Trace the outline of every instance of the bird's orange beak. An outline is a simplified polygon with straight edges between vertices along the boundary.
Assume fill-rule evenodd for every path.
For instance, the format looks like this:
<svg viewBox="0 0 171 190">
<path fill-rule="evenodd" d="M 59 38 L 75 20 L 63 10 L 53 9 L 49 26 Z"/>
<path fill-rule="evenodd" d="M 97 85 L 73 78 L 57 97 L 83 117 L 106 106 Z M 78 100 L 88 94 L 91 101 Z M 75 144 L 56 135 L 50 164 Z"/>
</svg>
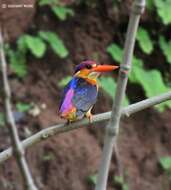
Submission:
<svg viewBox="0 0 171 190">
<path fill-rule="evenodd" d="M 106 72 L 114 70 L 119 68 L 119 66 L 111 65 L 98 65 L 90 70 L 92 71 L 90 72 Z"/>
</svg>

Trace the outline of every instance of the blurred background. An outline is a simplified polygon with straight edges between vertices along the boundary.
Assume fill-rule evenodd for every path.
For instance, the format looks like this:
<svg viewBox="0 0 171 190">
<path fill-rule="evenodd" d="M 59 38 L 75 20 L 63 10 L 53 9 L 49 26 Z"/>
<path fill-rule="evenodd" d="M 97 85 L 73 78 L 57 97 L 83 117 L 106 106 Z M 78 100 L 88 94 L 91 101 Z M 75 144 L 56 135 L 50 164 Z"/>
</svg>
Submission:
<svg viewBox="0 0 171 190">
<path fill-rule="evenodd" d="M 5 50 L 8 63 L 8 75 L 12 93 L 13 112 L 17 123 L 21 139 L 25 139 L 40 130 L 62 121 L 57 115 L 60 95 L 64 86 L 73 74 L 75 65 L 84 60 L 93 59 L 99 63 L 120 64 L 122 56 L 125 37 L 132 0 L 55 0 L 0 0 L 0 23 L 5 30 Z M 141 112 L 122 120 L 120 133 L 118 141 L 119 150 L 124 171 L 125 179 L 117 179 L 117 159 L 113 158 L 110 171 L 108 190 L 114 189 L 119 190 L 171 190 L 171 100 L 156 107 Z M 93 189 L 96 182 L 96 175 L 100 161 L 104 134 L 104 129 L 92 125 L 84 129 L 80 129 L 53 137 L 30 148 L 26 153 L 29 164 L 36 183 L 40 190 L 82 190 Z M 141 19 L 140 26 L 138 30 L 133 61 L 133 67 L 129 79 L 124 105 L 126 105 L 169 91 L 171 86 L 171 0 L 148 0 L 146 9 Z M 99 80 L 100 88 L 98 101 L 92 113 L 98 113 L 111 110 L 113 97 L 116 84 L 117 74 L 104 74 Z M 0 190 L 22 190 L 21 178 L 14 159 L 12 158 L 0 166 Z M 0 152 L 10 145 L 10 140 L 7 129 L 4 124 L 3 100 L 1 95 L 0 102 Z M 96 125 L 106 126 L 104 122 Z"/>
</svg>

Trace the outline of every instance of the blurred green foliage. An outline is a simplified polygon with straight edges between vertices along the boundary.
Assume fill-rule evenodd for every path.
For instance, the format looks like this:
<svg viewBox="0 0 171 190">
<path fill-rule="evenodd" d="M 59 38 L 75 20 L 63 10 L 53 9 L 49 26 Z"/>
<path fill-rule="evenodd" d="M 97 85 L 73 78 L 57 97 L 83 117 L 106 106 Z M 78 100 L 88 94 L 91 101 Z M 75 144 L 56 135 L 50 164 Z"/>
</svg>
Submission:
<svg viewBox="0 0 171 190">
<path fill-rule="evenodd" d="M 154 2 L 153 2 L 157 9 L 157 13 L 158 15 L 161 19 L 163 23 L 164 24 L 166 25 L 171 23 L 171 13 L 170 15 L 171 7 L 171 1 L 169 0 L 154 0 Z"/>
<path fill-rule="evenodd" d="M 30 52 L 33 56 L 37 58 L 41 58 L 45 55 L 48 45 L 52 48 L 53 52 L 59 57 L 61 58 L 65 58 L 67 57 L 69 53 L 62 40 L 56 33 L 49 31 L 40 31 L 39 30 L 38 35 L 35 36 L 27 34 L 22 35 L 17 41 L 15 49 L 12 49 L 9 44 L 6 44 L 6 53 L 9 60 L 10 65 L 11 69 L 15 72 L 17 76 L 21 78 L 25 77 L 28 71 L 27 64 L 27 53 Z"/>
<path fill-rule="evenodd" d="M 165 157 L 160 157 L 159 161 L 159 165 L 160 164 L 162 168 L 165 172 L 169 178 L 170 181 L 171 179 L 171 156 L 167 156 Z"/>
<path fill-rule="evenodd" d="M 52 7 L 52 10 L 57 17 L 61 20 L 63 21 L 67 19 L 67 16 L 74 16 L 74 13 L 72 9 L 70 8 L 59 6 L 61 7 L 57 6 L 56 7 Z"/>
<path fill-rule="evenodd" d="M 27 72 L 26 57 L 26 51 L 24 46 L 23 48 L 23 45 L 19 39 L 17 42 L 17 46 L 16 50 L 12 49 L 9 44 L 6 44 L 5 49 L 6 54 L 8 58 L 10 64 L 10 68 L 15 72 L 18 77 L 23 78 L 25 75 L 26 77 Z"/>
<path fill-rule="evenodd" d="M 171 40 L 168 41 L 164 35 L 164 31 L 167 31 L 167 25 L 171 23 L 171 16 L 170 12 L 171 8 L 171 0 L 148 0 L 147 3 L 147 10 L 149 15 L 153 13 L 157 15 L 160 19 L 154 18 L 154 22 L 158 25 L 159 21 L 162 29 L 160 34 L 154 27 L 154 29 L 150 31 L 149 28 L 140 26 L 137 32 L 136 38 L 142 55 L 146 58 L 151 55 L 158 45 L 162 51 L 158 54 L 163 54 L 166 59 L 164 64 L 168 65 L 168 63 L 171 64 Z M 147 97 L 151 97 L 170 90 L 170 82 L 164 77 L 169 76 L 169 72 L 163 75 L 158 67 L 151 69 L 146 69 L 147 61 L 146 63 L 140 58 L 134 55 L 132 63 L 133 62 L 132 70 L 129 76 L 129 81 L 133 84 L 135 83 L 140 85 L 143 89 Z M 122 59 L 123 51 L 119 44 L 113 43 L 108 46 L 106 50 L 110 54 L 114 61 L 121 63 Z M 159 111 L 163 111 L 165 107 L 171 107 L 171 101 L 167 101 L 157 106 Z"/>
<path fill-rule="evenodd" d="M 164 170 L 171 170 L 171 157 L 169 156 L 165 156 L 167 157 L 161 157 L 159 160 L 159 162 Z"/>
<path fill-rule="evenodd" d="M 108 49 L 106 49 L 108 53 L 112 56 L 113 59 L 119 63 L 123 60 L 122 59 L 123 51 L 122 50 L 117 44 L 113 43 L 111 45 L 106 48 Z"/>
<path fill-rule="evenodd" d="M 116 185 L 121 187 L 119 188 L 122 190 L 129 190 L 129 188 L 126 182 L 125 181 L 123 176 L 114 176 L 113 180 Z"/>
<path fill-rule="evenodd" d="M 147 97 L 151 97 L 157 95 L 158 95 L 161 93 L 169 91 L 170 89 L 164 82 L 161 74 L 159 70 L 155 69 L 149 70 L 145 70 L 143 60 L 139 59 L 134 56 L 132 61 L 133 63 L 132 70 L 129 76 L 129 78 L 130 82 L 139 84 L 144 90 Z M 122 59 L 123 51 L 117 44 L 112 43 L 111 45 L 107 47 L 107 52 L 111 55 L 114 60 L 120 63 L 121 63 Z M 171 107 L 171 101 L 167 101 L 167 102 L 161 104 L 156 107 L 159 108 L 160 111 L 163 111 L 165 106 Z"/>
<path fill-rule="evenodd" d="M 67 57 L 69 53 L 65 46 L 64 45 L 63 41 L 62 41 L 58 35 L 53 32 L 49 31 L 39 31 L 39 36 L 47 42 L 48 42 L 50 46 L 56 55 L 57 55 L 61 58 L 63 58 Z"/>
<path fill-rule="evenodd" d="M 67 76 L 65 77 L 58 82 L 58 86 L 61 87 L 63 87 L 68 84 L 68 83 L 71 79 L 73 77 L 69 76 Z"/>
<path fill-rule="evenodd" d="M 171 40 L 167 41 L 164 36 L 160 36 L 159 39 L 159 44 L 162 51 L 166 58 L 167 62 L 171 64 Z"/>
<path fill-rule="evenodd" d="M 111 77 L 107 76 L 109 77 L 102 76 L 99 78 L 99 82 L 100 88 L 101 86 L 105 93 L 106 92 L 109 96 L 111 98 L 113 98 L 115 93 L 116 88 L 116 84 L 115 80 Z M 124 107 L 125 106 L 129 105 L 129 100 L 127 96 L 126 96 L 123 102 Z"/>
<path fill-rule="evenodd" d="M 44 54 L 46 50 L 46 45 L 43 40 L 39 37 L 38 36 L 34 36 L 26 34 L 24 36 L 23 34 L 19 40 L 21 44 L 22 42 L 23 48 L 24 49 L 28 50 L 37 58 L 41 58 Z"/>
<path fill-rule="evenodd" d="M 32 105 L 27 103 L 18 102 L 16 105 L 16 109 L 20 112 L 28 112 L 32 107 Z"/>
<path fill-rule="evenodd" d="M 161 22 L 165 25 L 167 25 L 171 23 L 171 16 L 170 12 L 171 8 L 171 1 L 169 0 L 149 0 L 147 1 L 146 2 L 147 6 L 147 10 L 150 12 L 156 12 L 158 16 L 161 20 Z"/>
<path fill-rule="evenodd" d="M 48 47 L 49 45 L 53 51 L 57 56 L 61 58 L 65 58 L 68 56 L 69 52 L 65 46 L 62 39 L 55 32 L 49 31 L 38 31 L 38 35 L 23 34 L 25 35 L 20 36 L 16 43 L 16 48 L 11 48 L 10 44 L 6 44 L 6 54 L 8 58 L 12 71 L 16 73 L 16 74 L 19 78 L 23 78 L 28 74 L 27 57 L 28 53 L 31 53 L 34 57 L 38 58 L 42 58 L 45 54 Z M 58 18 L 62 21 L 66 20 L 68 16 L 73 16 L 74 14 L 73 10 L 60 4 L 60 1 L 56 0 L 39 0 L 39 2 L 38 2 L 40 6 L 44 6 L 48 5 Z"/>
<path fill-rule="evenodd" d="M 144 53 L 148 54 L 152 53 L 153 49 L 154 49 L 153 44 L 153 43 L 148 32 L 144 28 L 140 27 L 139 28 L 137 34 L 137 40 L 139 44 L 139 45 Z"/>
<path fill-rule="evenodd" d="M 66 20 L 68 16 L 74 16 L 74 11 L 70 8 L 62 5 L 59 0 L 39 0 L 39 5 L 42 6 L 49 6 L 51 10 L 57 18 L 61 20 L 61 21 L 65 21 Z"/>
<path fill-rule="evenodd" d="M 99 84 L 106 93 L 112 98 L 113 98 L 116 87 L 116 83 L 114 79 L 111 77 L 105 77 L 103 76 L 99 78 Z"/>
<path fill-rule="evenodd" d="M 5 116 L 3 112 L 0 112 L 0 127 L 3 127 L 5 124 Z"/>
<path fill-rule="evenodd" d="M 97 181 L 97 175 L 95 174 L 93 175 L 89 175 L 87 178 L 88 182 L 93 185 L 96 185 Z"/>
</svg>

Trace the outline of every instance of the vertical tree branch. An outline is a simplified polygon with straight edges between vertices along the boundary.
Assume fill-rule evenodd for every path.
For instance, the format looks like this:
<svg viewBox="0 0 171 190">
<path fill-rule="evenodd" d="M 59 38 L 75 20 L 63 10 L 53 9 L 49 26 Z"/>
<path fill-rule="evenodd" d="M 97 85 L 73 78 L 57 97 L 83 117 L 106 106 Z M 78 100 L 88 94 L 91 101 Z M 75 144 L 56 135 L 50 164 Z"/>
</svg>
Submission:
<svg viewBox="0 0 171 190">
<path fill-rule="evenodd" d="M 10 103 L 11 95 L 10 88 L 8 83 L 7 72 L 7 66 L 5 58 L 4 50 L 3 39 L 1 28 L 0 29 L 0 59 L 2 76 L 3 82 L 4 94 L 4 98 L 6 114 L 6 120 L 9 131 L 10 137 L 11 137 L 11 141 L 15 157 L 23 179 L 25 187 L 26 190 L 37 190 L 36 186 L 35 186 L 30 172 L 25 158 L 25 155 L 23 147 L 20 141 L 17 129 L 12 112 L 11 101 Z"/>
<path fill-rule="evenodd" d="M 99 171 L 97 178 L 97 182 L 95 190 L 106 190 L 107 186 L 107 182 L 110 165 L 113 150 L 114 144 L 116 145 L 117 137 L 119 129 L 119 124 L 121 115 L 122 107 L 122 101 L 125 95 L 125 92 L 128 78 L 128 74 L 131 67 L 131 64 L 134 47 L 136 34 L 139 22 L 140 16 L 144 9 L 145 5 L 145 0 L 135 0 L 133 4 L 132 9 L 131 15 L 129 21 L 128 29 L 125 43 L 123 59 L 120 68 L 117 86 L 116 92 L 112 109 L 112 113 L 111 118 L 107 127 L 105 136 L 104 145 L 102 156 L 102 159 Z"/>
</svg>

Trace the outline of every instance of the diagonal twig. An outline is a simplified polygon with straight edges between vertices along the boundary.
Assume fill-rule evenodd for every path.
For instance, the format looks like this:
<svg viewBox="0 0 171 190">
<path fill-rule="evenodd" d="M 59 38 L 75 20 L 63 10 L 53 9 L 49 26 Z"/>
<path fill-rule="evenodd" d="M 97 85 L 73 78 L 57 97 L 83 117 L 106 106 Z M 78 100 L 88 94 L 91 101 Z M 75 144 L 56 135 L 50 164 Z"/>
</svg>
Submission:
<svg viewBox="0 0 171 190">
<path fill-rule="evenodd" d="M 9 134 L 11 138 L 11 141 L 15 157 L 22 176 L 25 187 L 26 190 L 37 190 L 36 186 L 35 186 L 30 172 L 26 161 L 25 156 L 24 150 L 19 138 L 17 129 L 12 112 L 11 100 L 11 94 L 7 76 L 7 66 L 5 58 L 4 50 L 3 39 L 1 28 L 0 29 L 0 59 L 2 75 L 4 92 L 4 98 L 6 114 L 6 120 L 7 126 L 9 130 Z"/>
<path fill-rule="evenodd" d="M 122 107 L 122 101 L 125 95 L 125 92 L 128 78 L 128 74 L 131 67 L 132 58 L 134 47 L 136 34 L 139 22 L 140 16 L 144 9 L 145 5 L 145 0 L 135 0 L 132 7 L 132 10 L 129 21 L 124 50 L 123 59 L 120 68 L 117 86 L 113 104 L 111 118 L 107 127 L 104 141 L 104 145 L 101 162 L 97 178 L 97 183 L 95 189 L 96 190 L 106 190 L 107 188 L 107 182 L 109 171 L 114 144 L 116 148 L 116 146 L 120 120 Z"/>
<path fill-rule="evenodd" d="M 87 119 L 83 119 L 83 120 L 72 123 L 70 125 L 66 125 L 65 123 L 52 126 L 48 127 L 47 128 L 42 130 L 28 138 L 22 141 L 23 148 L 25 149 L 30 147 L 55 135 L 66 132 L 83 127 L 85 127 L 89 124 L 89 120 Z M 171 100 L 171 92 L 166 92 L 168 93 L 161 94 L 161 95 L 150 98 L 128 106 L 122 109 L 122 116 L 124 116 L 128 117 L 132 115 L 133 114 L 158 104 L 168 100 Z M 111 116 L 111 111 L 103 113 L 94 115 L 92 121 L 92 123 L 96 123 L 109 120 Z M 13 148 L 9 148 L 0 153 L 0 164 L 1 164 L 12 156 L 13 156 L 12 149 Z"/>
</svg>

